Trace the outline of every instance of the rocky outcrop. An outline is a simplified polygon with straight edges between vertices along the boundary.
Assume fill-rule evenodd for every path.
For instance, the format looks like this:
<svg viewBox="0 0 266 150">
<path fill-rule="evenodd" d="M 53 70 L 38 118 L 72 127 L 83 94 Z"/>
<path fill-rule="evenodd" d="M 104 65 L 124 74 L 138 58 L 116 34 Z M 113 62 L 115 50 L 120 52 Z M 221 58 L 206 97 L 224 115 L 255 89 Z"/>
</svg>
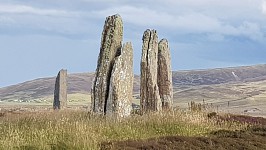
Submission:
<svg viewBox="0 0 266 150">
<path fill-rule="evenodd" d="M 67 103 L 67 70 L 62 70 L 64 69 L 60 70 L 56 78 L 54 94 L 54 98 L 53 107 L 55 110 L 58 109 L 62 109 L 66 107 Z"/>
<path fill-rule="evenodd" d="M 109 94 L 107 102 L 107 107 L 106 111 L 107 115 L 113 115 L 117 117 L 126 117 L 130 115 L 132 109 L 133 87 L 133 81 L 134 77 L 133 70 L 133 51 L 132 44 L 130 43 L 126 43 L 125 45 L 124 43 L 121 53 L 121 55 L 116 58 L 114 63 L 111 77 L 110 82 L 109 90 Z"/>
<path fill-rule="evenodd" d="M 105 114 L 106 112 L 107 101 L 109 93 L 110 81 L 112 71 L 114 62 L 115 62 L 115 57 L 120 55 L 121 51 L 122 43 L 123 31 L 123 27 L 122 18 L 118 15 L 114 15 L 106 18 L 105 24 L 104 27 L 102 34 L 100 53 L 98 59 L 98 63 L 96 71 L 96 75 L 92 86 L 91 96 L 92 104 L 92 110 L 94 113 Z"/>
<path fill-rule="evenodd" d="M 160 111 L 162 108 L 162 104 L 159 93 L 159 89 L 157 83 L 157 78 L 158 72 L 157 74 L 158 64 L 158 37 L 156 31 L 157 30 L 147 30 L 144 32 L 143 39 L 142 53 L 141 64 L 141 85 L 140 90 L 141 102 L 140 100 L 141 108 L 141 112 L 144 113 L 151 111 Z"/>
<path fill-rule="evenodd" d="M 169 47 L 168 42 L 166 39 L 162 39 L 159 43 L 158 48 L 158 79 L 157 77 L 158 82 L 159 92 L 162 103 L 162 108 L 165 110 L 171 110 L 173 107 L 173 92 L 172 77 L 171 62 L 170 51 Z"/>
</svg>

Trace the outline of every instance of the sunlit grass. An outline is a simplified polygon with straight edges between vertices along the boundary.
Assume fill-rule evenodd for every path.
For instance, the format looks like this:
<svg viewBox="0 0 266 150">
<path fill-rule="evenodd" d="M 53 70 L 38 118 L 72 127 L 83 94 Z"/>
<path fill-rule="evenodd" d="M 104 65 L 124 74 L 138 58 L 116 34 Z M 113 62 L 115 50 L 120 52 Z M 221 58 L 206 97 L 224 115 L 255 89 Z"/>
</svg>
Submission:
<svg viewBox="0 0 266 150">
<path fill-rule="evenodd" d="M 185 112 L 177 111 L 169 113 L 152 114 L 141 116 L 133 116 L 129 118 L 117 120 L 117 119 L 93 116 L 83 111 L 58 111 L 60 112 L 28 113 L 8 115 L 0 118 L 0 149 L 79 149 L 99 149 L 99 144 L 103 142 L 133 139 L 143 139 L 162 136 L 171 135 L 196 136 L 207 136 L 212 131 L 220 129 L 239 129 L 243 127 L 243 125 L 224 122 L 218 124 L 214 121 L 207 118 L 206 114 L 197 112 L 198 113 Z"/>
<path fill-rule="evenodd" d="M 49 95 L 51 96 L 46 96 L 41 98 L 37 98 L 31 97 L 27 100 L 25 101 L 27 102 L 16 99 L 9 99 L 1 102 L 0 104 L 3 106 L 23 105 L 46 105 L 51 106 L 53 102 L 54 98 L 53 95 Z M 84 104 L 88 105 L 88 102 L 90 102 L 91 95 L 90 94 L 78 93 L 71 93 L 67 95 L 68 99 L 68 101 L 69 105 L 74 104 Z"/>
</svg>

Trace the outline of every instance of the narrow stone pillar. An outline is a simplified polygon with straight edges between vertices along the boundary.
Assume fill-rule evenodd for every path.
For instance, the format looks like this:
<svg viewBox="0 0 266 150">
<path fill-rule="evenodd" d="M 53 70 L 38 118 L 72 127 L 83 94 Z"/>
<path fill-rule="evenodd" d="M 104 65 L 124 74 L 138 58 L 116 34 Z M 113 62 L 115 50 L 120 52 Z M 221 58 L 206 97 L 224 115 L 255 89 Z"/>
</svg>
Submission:
<svg viewBox="0 0 266 150">
<path fill-rule="evenodd" d="M 118 117 L 126 117 L 130 115 L 131 113 L 132 108 L 133 88 L 133 81 L 134 77 L 133 70 L 133 51 L 132 44 L 130 43 L 125 43 L 122 48 L 121 55 L 116 58 L 114 64 L 110 81 L 109 94 L 107 104 L 107 115 L 112 115 Z"/>
<path fill-rule="evenodd" d="M 115 59 L 115 57 L 120 55 L 121 51 L 123 34 L 123 25 L 122 18 L 118 15 L 114 15 L 106 18 L 105 24 L 104 27 L 102 34 L 100 53 L 98 57 L 98 62 L 96 71 L 96 75 L 92 86 L 91 97 L 91 101 L 92 101 L 91 105 L 93 113 L 103 114 L 103 116 L 106 112 L 106 109 L 107 101 L 109 93 L 110 81 L 112 70 Z"/>
<path fill-rule="evenodd" d="M 159 93 L 159 89 L 157 83 L 157 78 L 158 72 L 157 74 L 158 64 L 158 37 L 156 31 L 157 30 L 147 30 L 144 32 L 143 39 L 142 53 L 141 64 L 141 82 L 140 93 L 141 99 L 140 103 L 141 107 L 141 112 L 144 113 L 152 111 L 161 111 L 162 107 L 162 104 Z"/>
<path fill-rule="evenodd" d="M 53 107 L 55 110 L 58 109 L 62 109 L 66 107 L 67 105 L 67 70 L 62 70 L 64 69 L 60 70 L 56 78 L 54 94 L 54 98 Z"/>
<path fill-rule="evenodd" d="M 169 45 L 167 40 L 166 39 L 162 39 L 159 43 L 158 50 L 158 84 L 160 97 L 162 101 L 162 108 L 165 110 L 172 110 L 173 106 L 173 91 L 172 78 L 171 61 Z"/>
</svg>

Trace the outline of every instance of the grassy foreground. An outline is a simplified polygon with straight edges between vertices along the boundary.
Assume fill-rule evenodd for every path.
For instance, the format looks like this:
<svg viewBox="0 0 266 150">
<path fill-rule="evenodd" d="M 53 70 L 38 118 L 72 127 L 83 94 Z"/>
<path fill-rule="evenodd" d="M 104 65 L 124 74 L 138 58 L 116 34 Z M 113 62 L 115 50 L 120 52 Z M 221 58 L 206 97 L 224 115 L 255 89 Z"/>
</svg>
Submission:
<svg viewBox="0 0 266 150">
<path fill-rule="evenodd" d="M 68 111 L 50 112 L 30 113 L 12 114 L 6 115 L 0 118 L 0 149 L 8 150 L 9 149 L 99 149 L 102 142 L 127 140 L 131 139 L 134 140 L 152 138 L 163 136 L 179 135 L 184 136 L 206 136 L 211 132 L 221 129 L 234 130 L 244 128 L 246 125 L 227 122 L 217 123 L 216 121 L 208 119 L 207 115 L 203 113 L 194 113 L 177 111 L 170 113 L 152 114 L 141 116 L 133 116 L 129 118 L 118 120 L 110 118 L 97 117 L 90 115 L 86 112 L 82 111 L 72 111 Z"/>
</svg>

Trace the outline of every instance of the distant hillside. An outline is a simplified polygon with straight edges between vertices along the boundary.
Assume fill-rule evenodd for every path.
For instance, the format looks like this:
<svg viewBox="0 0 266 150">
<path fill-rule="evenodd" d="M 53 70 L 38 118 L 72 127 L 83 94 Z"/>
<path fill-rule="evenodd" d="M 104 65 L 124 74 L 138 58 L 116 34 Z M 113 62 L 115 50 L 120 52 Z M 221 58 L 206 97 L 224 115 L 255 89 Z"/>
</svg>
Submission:
<svg viewBox="0 0 266 150">
<path fill-rule="evenodd" d="M 1 101 L 12 100 L 16 100 L 16 99 L 24 101 L 24 100 L 41 98 L 51 96 L 53 95 L 55 82 L 55 77 L 50 77 L 48 78 L 42 78 L 29 81 L 15 85 L 9 86 L 4 88 L 0 88 L 0 97 Z M 77 74 L 72 74 L 68 75 L 68 92 L 69 94 L 74 93 L 80 93 L 85 94 L 89 92 L 91 87 L 91 82 L 93 78 L 93 73 L 79 73 Z"/>
<path fill-rule="evenodd" d="M 257 65 L 255 66 L 238 67 L 230 68 L 213 69 L 203 70 L 179 71 L 173 71 L 173 82 L 175 90 L 180 87 L 187 86 L 195 86 L 208 85 L 243 82 L 260 81 L 266 80 L 266 65 Z M 53 96 L 54 88 L 55 77 L 48 78 L 42 78 L 2 88 L 0 88 L 0 101 L 9 101 L 18 100 L 23 101 L 44 98 Z M 90 94 L 91 84 L 94 77 L 94 73 L 77 73 L 68 75 L 68 93 L 71 94 L 77 93 L 84 94 Z M 139 76 L 135 75 L 134 92 L 136 95 L 139 91 Z M 182 93 L 183 96 L 186 93 Z"/>
<path fill-rule="evenodd" d="M 212 69 L 204 70 L 199 70 L 183 71 L 179 71 L 173 72 L 173 82 L 175 86 L 186 85 L 206 85 L 221 84 L 231 82 L 240 82 L 259 81 L 266 80 L 266 65 L 256 65 L 254 66 L 235 67 L 227 68 Z"/>
</svg>

